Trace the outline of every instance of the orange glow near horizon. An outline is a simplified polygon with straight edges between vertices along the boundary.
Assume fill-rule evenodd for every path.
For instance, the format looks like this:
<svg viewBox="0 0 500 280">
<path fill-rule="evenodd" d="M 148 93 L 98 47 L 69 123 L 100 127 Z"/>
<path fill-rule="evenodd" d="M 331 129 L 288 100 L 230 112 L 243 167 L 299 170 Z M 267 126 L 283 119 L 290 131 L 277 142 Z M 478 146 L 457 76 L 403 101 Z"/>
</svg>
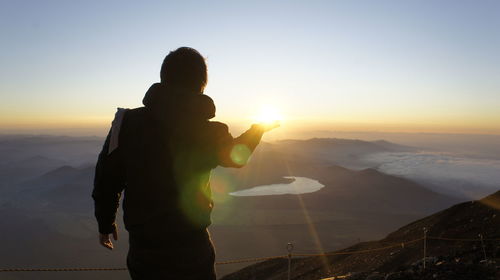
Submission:
<svg viewBox="0 0 500 280">
<path fill-rule="evenodd" d="M 446 118 L 422 114 L 413 118 L 406 116 L 380 116 L 376 118 L 369 115 L 347 115 L 342 118 L 327 116 L 299 116 L 295 114 L 285 115 L 280 108 L 271 104 L 265 104 L 253 113 L 248 113 L 249 118 L 237 117 L 233 114 L 218 114 L 215 120 L 223 122 L 228 124 L 232 133 L 236 135 L 246 130 L 253 123 L 279 121 L 281 126 L 268 134 L 274 138 L 283 138 L 288 137 L 292 138 L 317 137 L 316 132 L 320 131 L 369 132 L 415 133 L 471 134 L 481 134 L 500 135 L 500 118 L 493 116 L 487 118 L 483 116 L 460 117 L 450 116 Z M 110 110 L 101 114 L 87 115 L 80 112 L 73 114 L 67 112 L 63 113 L 54 112 L 42 114 L 34 112 L 26 114 L 4 112 L 0 114 L 0 133 L 17 133 L 28 134 L 45 133 L 54 134 L 103 135 L 108 132 L 112 120 L 114 116 L 114 110 Z M 240 116 L 244 116 L 245 111 Z M 287 111 L 291 111 L 288 107 Z"/>
<path fill-rule="evenodd" d="M 284 123 L 284 117 L 278 111 L 266 110 L 262 110 L 261 115 L 256 115 L 250 119 L 217 118 L 217 120 L 228 124 L 232 133 L 235 135 L 244 131 L 253 123 L 268 123 L 278 119 L 282 123 L 280 127 L 270 132 L 269 134 L 278 135 L 289 136 L 293 138 L 298 134 L 306 133 L 311 137 L 315 137 L 315 131 L 374 132 L 409 133 L 431 133 L 454 134 L 479 134 L 500 135 L 500 129 L 499 122 L 460 121 L 450 122 L 443 121 L 429 122 L 382 122 L 374 120 L 370 122 L 357 122 L 339 121 L 323 119 L 286 119 L 286 123 Z M 24 134 L 37 133 L 41 131 L 48 131 L 57 134 L 57 131 L 80 130 L 83 132 L 76 134 L 83 135 L 88 132 L 92 135 L 102 135 L 108 132 L 113 116 L 102 117 L 72 117 L 74 116 L 19 118 L 15 119 L 7 118 L 0 119 L 0 133 L 20 133 Z"/>
</svg>

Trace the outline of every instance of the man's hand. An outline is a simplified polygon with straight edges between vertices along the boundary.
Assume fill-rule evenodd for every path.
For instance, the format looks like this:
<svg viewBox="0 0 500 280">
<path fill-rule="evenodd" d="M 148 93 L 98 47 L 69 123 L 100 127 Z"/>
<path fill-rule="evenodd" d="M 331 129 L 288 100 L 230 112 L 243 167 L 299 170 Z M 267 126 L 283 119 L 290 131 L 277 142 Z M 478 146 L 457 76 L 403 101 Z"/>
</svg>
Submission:
<svg viewBox="0 0 500 280">
<path fill-rule="evenodd" d="M 271 130 L 280 126 L 280 122 L 278 121 L 273 121 L 275 122 L 264 123 L 254 124 L 251 126 L 257 127 L 265 132 L 267 132 Z"/>
<path fill-rule="evenodd" d="M 110 237 L 111 234 L 101 234 L 100 232 L 99 237 L 99 241 L 101 245 L 111 250 L 114 248 L 111 240 Z M 118 236 L 117 229 L 115 228 L 112 234 L 113 238 L 115 241 L 118 240 Z"/>
</svg>

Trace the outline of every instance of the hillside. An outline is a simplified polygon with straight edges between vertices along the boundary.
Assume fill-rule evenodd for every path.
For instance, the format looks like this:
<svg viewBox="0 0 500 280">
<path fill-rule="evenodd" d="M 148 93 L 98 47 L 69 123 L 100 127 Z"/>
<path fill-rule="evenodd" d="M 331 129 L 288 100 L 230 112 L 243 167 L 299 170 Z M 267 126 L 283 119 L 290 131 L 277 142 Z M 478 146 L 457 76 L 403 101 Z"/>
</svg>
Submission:
<svg viewBox="0 0 500 280">
<path fill-rule="evenodd" d="M 458 204 L 432 215 L 409 224 L 388 235 L 383 239 L 376 241 L 360 243 L 342 250 L 344 252 L 376 249 L 413 240 L 417 241 L 385 250 L 377 250 L 360 254 L 342 255 L 334 255 L 323 257 L 310 257 L 294 259 L 292 266 L 292 279 L 299 280 L 315 280 L 338 275 L 352 275 L 348 279 L 481 279 L 500 279 L 500 265 L 489 262 L 483 262 L 484 256 L 480 242 L 466 239 L 478 239 L 478 235 L 482 234 L 486 240 L 484 246 L 487 259 L 500 259 L 500 196 L 500 191 L 478 201 L 471 201 Z M 256 264 L 222 278 L 226 280 L 265 279 L 286 279 L 287 270 L 286 259 L 277 259 Z M 427 251 L 428 262 L 426 271 L 422 271 L 423 240 L 417 240 L 423 237 L 423 228 L 428 228 Z M 463 240 L 441 240 L 445 238 Z"/>
</svg>

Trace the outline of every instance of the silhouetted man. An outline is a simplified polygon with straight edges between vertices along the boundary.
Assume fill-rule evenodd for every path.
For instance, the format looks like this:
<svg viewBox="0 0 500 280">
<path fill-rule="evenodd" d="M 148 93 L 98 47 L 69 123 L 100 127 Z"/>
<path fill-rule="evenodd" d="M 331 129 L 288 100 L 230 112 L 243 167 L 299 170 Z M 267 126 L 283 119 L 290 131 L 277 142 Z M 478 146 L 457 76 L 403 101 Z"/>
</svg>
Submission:
<svg viewBox="0 0 500 280">
<path fill-rule="evenodd" d="M 214 259 L 215 255 L 207 228 L 211 223 L 210 215 L 213 207 L 209 182 L 211 170 L 218 166 L 233 167 L 243 166 L 265 132 L 278 125 L 254 125 L 239 137 L 233 139 L 224 123 L 208 121 L 215 116 L 215 107 L 211 98 L 203 94 L 207 81 L 207 68 L 204 58 L 195 49 L 183 47 L 169 53 L 163 62 L 160 75 L 162 81 L 151 86 L 143 100 L 144 107 L 132 109 L 118 109 L 98 160 L 96 168 L 93 196 L 95 203 L 95 213 L 98 223 L 101 244 L 110 249 L 114 248 L 109 235 L 117 241 L 116 214 L 122 191 L 124 191 L 123 207 L 125 228 L 129 231 L 129 252 L 127 258 L 127 265 L 132 279 L 215 279 Z"/>
</svg>

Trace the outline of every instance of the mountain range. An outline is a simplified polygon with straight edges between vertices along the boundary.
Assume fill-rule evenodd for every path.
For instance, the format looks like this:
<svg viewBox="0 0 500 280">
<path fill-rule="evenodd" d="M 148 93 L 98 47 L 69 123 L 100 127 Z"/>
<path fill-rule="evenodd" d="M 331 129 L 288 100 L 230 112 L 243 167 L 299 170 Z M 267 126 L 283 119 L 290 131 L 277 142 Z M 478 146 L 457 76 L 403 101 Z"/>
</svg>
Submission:
<svg viewBox="0 0 500 280">
<path fill-rule="evenodd" d="M 445 208 L 457 202 L 456 198 L 437 193 L 425 186 L 406 179 L 384 174 L 374 169 L 352 168 L 341 167 L 342 162 L 356 165 L 356 159 L 366 154 L 384 151 L 399 151 L 413 148 L 381 141 L 370 142 L 357 140 L 335 139 L 313 139 L 262 143 L 255 152 L 248 165 L 240 169 L 216 169 L 211 180 L 215 204 L 213 224 L 210 228 L 217 250 L 218 261 L 241 258 L 283 254 L 287 243 L 292 242 L 298 250 L 313 252 L 336 250 L 363 240 L 380 238 L 401 225 Z M 94 166 L 89 160 L 99 152 L 102 139 L 76 139 L 76 143 L 71 143 L 71 138 L 57 138 L 41 137 L 41 148 L 37 151 L 37 141 L 30 139 L 18 140 L 23 150 L 22 155 L 9 153 L 21 150 L 14 145 L 16 140 L 10 139 L 0 152 L 7 154 L 0 168 L 9 168 L 16 178 L 3 179 L 0 187 L 1 239 L 0 263 L 2 267 L 15 267 L 32 266 L 41 267 L 80 266 L 117 267 L 124 266 L 127 247 L 127 237 L 119 216 L 118 221 L 121 231 L 121 237 L 112 253 L 97 245 L 97 228 L 93 216 L 93 204 L 90 194 L 92 190 Z M 261 185 L 290 182 L 287 176 L 307 177 L 318 181 L 325 186 L 317 192 L 298 195 L 286 195 L 235 197 L 228 193 Z M 22 175 L 23 161 L 29 162 L 34 158 L 43 163 L 33 172 Z M 244 267 L 240 264 L 217 266 L 220 277 Z M 78 272 L 71 275 L 75 279 L 100 278 L 103 272 Z M 29 274 L 24 273 L 14 274 L 9 272 L 7 279 L 29 279 Z M 126 276 L 126 272 L 112 272 L 106 279 L 120 279 Z M 47 274 L 47 279 L 63 279 L 67 276 Z M 69 150 L 68 157 L 64 157 L 65 150 Z M 79 161 L 77 154 L 85 155 Z"/>
</svg>

